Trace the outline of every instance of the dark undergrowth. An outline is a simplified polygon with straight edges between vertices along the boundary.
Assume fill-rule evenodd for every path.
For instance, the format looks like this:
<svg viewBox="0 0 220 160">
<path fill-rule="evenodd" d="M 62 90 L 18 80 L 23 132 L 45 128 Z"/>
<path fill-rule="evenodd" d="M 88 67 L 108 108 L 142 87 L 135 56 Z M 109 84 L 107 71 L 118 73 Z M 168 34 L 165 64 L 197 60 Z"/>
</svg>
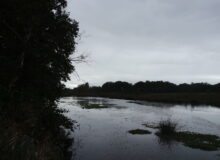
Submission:
<svg viewBox="0 0 220 160">
<path fill-rule="evenodd" d="M 77 21 L 71 19 L 66 11 L 67 0 L 7 0 L 1 1 L 0 10 L 0 160 L 66 160 L 70 159 L 70 153 L 68 149 L 72 142 L 65 129 L 71 130 L 73 125 L 72 121 L 63 115 L 65 111 L 58 108 L 56 104 L 59 99 L 64 88 L 64 82 L 70 80 L 69 74 L 75 70 L 72 61 L 79 62 L 84 59 L 82 55 L 75 59 L 73 55 L 79 30 Z"/>
<path fill-rule="evenodd" d="M 1 159 L 6 160 L 49 160 L 47 159 L 56 160 L 66 160 L 70 159 L 72 151 L 67 150 L 73 144 L 73 139 L 69 138 L 67 130 L 71 131 L 73 128 L 73 122 L 62 114 L 66 111 L 56 108 L 48 108 L 39 113 L 35 110 L 30 112 L 27 111 L 23 113 L 23 117 L 8 118 L 4 116 L 1 116 L 0 125 L 0 133 L 1 131 L 0 140 L 0 151 Z"/>
</svg>

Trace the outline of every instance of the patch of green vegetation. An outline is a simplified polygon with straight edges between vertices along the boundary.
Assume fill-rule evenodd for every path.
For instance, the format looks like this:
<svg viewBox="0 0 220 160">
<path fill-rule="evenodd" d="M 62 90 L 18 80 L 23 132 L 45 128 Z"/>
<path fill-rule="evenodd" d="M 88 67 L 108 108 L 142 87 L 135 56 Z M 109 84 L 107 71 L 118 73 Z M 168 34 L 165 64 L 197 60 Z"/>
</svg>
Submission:
<svg viewBox="0 0 220 160">
<path fill-rule="evenodd" d="M 99 104 L 89 103 L 85 101 L 78 101 L 77 103 L 84 109 L 97 109 L 108 108 L 108 107 L 101 104 Z"/>
<path fill-rule="evenodd" d="M 129 133 L 134 135 L 135 134 L 143 135 L 144 134 L 151 134 L 151 132 L 147 130 L 139 129 L 134 129 L 136 130 L 132 130 L 128 131 Z"/>
<path fill-rule="evenodd" d="M 161 121 L 160 121 L 158 125 L 147 123 L 142 125 L 149 128 L 158 129 L 158 132 L 154 133 L 160 138 L 161 141 L 169 143 L 171 141 L 177 141 L 182 143 L 186 146 L 193 148 L 209 151 L 213 151 L 220 150 L 220 137 L 219 137 L 215 135 L 204 134 L 189 132 L 179 132 L 177 131 L 178 125 L 176 122 L 172 121 L 169 119 Z"/>
<path fill-rule="evenodd" d="M 209 151 L 213 151 L 220 150 L 220 137 L 216 136 L 217 135 L 202 134 L 190 132 L 176 132 L 170 135 L 165 135 L 160 132 L 157 132 L 156 135 L 163 139 L 167 139 L 174 140 L 180 142 L 181 142 L 186 146 L 193 148 Z"/>
</svg>

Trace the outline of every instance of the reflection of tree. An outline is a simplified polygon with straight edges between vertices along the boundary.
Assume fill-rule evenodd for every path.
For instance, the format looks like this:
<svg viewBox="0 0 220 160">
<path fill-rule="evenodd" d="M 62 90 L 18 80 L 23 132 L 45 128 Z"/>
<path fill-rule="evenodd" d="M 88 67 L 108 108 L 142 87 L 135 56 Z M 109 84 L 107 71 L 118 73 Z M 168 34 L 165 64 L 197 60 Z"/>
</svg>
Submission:
<svg viewBox="0 0 220 160">
<path fill-rule="evenodd" d="M 167 149 L 173 150 L 171 149 L 177 145 L 177 142 L 172 138 L 168 136 L 158 136 L 158 143 L 163 146 L 167 146 L 169 148 Z"/>
<path fill-rule="evenodd" d="M 78 97 L 76 102 L 76 106 L 77 105 L 84 109 L 96 109 L 111 108 L 122 109 L 126 107 L 123 106 L 119 106 L 115 104 L 109 103 L 110 102 L 106 99 L 102 98 L 96 98 L 92 97 L 82 98 Z"/>
</svg>

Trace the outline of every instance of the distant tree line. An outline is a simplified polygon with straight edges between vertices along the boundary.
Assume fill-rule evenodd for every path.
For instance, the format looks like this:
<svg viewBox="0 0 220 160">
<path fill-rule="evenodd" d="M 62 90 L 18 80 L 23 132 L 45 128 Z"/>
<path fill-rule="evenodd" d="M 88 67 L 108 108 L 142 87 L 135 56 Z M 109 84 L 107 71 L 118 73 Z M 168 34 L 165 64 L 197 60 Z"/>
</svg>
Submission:
<svg viewBox="0 0 220 160">
<path fill-rule="evenodd" d="M 75 95 L 98 95 L 103 93 L 107 93 L 128 94 L 138 94 L 159 93 L 208 93 L 213 93 L 220 92 L 220 83 L 212 85 L 213 84 L 203 83 L 194 83 L 188 84 L 184 83 L 178 85 L 170 82 L 162 81 L 149 81 L 143 82 L 141 81 L 134 84 L 133 84 L 126 82 L 121 81 L 117 81 L 115 82 L 107 82 L 105 83 L 101 86 L 91 86 L 87 83 L 80 85 L 76 88 L 72 89 L 66 89 L 63 94 L 66 96 Z"/>
</svg>

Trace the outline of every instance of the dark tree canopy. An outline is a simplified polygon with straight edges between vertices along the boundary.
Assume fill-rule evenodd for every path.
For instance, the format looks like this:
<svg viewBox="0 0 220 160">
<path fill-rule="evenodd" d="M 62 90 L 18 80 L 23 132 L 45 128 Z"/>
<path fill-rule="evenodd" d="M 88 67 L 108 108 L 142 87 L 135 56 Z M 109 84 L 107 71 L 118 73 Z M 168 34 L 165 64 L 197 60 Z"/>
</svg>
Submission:
<svg viewBox="0 0 220 160">
<path fill-rule="evenodd" d="M 67 4 L 66 0 L 8 0 L 0 2 L 0 118 L 2 129 L 6 137 L 3 142 L 0 136 L 0 146 L 5 145 L 5 151 L 0 151 L 5 153 L 14 152 L 7 144 L 17 131 L 21 136 L 18 141 L 22 139 L 22 136 L 31 138 L 34 141 L 32 145 L 36 147 L 31 155 L 38 159 L 40 155 L 35 153 L 47 155 L 44 151 L 40 150 L 40 145 L 49 144 L 54 147 L 49 148 L 53 150 L 56 145 L 51 143 L 60 143 L 56 141 L 60 135 L 59 130 L 60 125 L 68 127 L 72 125 L 68 119 L 60 113 L 64 112 L 56 107 L 56 102 L 60 96 L 61 92 L 64 86 L 61 82 L 69 80 L 69 73 L 75 70 L 72 64 L 70 56 L 75 50 L 75 39 L 78 35 L 78 23 L 70 18 L 68 14 L 65 10 Z M 48 139 L 53 139 L 55 136 L 56 140 L 49 141 Z M 24 160 L 25 155 L 20 155 Z M 46 141 L 45 136 L 49 136 Z M 61 157 L 54 155 L 58 159 Z M 24 153 L 19 151 L 19 154 Z M 7 160 L 7 157 L 2 158 Z M 6 129 L 5 127 L 11 126 Z M 9 158 L 13 159 L 14 157 Z"/>
<path fill-rule="evenodd" d="M 88 96 L 116 98 L 123 99 L 138 100 L 142 100 L 156 102 L 161 102 L 179 104 L 179 103 L 186 104 L 199 105 L 197 104 L 204 105 L 209 105 L 220 106 L 220 83 L 212 85 L 213 84 L 204 83 L 178 84 L 180 85 L 169 82 L 163 81 L 146 81 L 144 82 L 140 81 L 134 84 L 131 84 L 127 82 L 118 81 L 114 82 L 107 82 L 100 86 L 89 86 L 89 84 L 83 84 L 73 89 L 65 89 L 62 96 Z"/>
<path fill-rule="evenodd" d="M 148 81 L 144 82 L 140 81 L 134 84 L 131 84 L 127 82 L 117 81 L 115 82 L 108 82 L 104 83 L 101 87 L 89 87 L 88 82 L 87 85 L 88 87 L 84 88 L 84 90 L 80 89 L 82 86 L 86 86 L 84 84 L 79 86 L 79 87 L 73 89 L 72 92 L 70 90 L 68 91 L 70 95 L 77 95 L 84 94 L 84 95 L 92 93 L 105 93 L 134 94 L 138 95 L 138 94 L 159 93 L 201 93 L 220 92 L 220 84 L 210 85 L 212 84 L 204 83 L 194 83 L 188 84 L 184 83 L 178 85 L 170 82 L 162 81 Z"/>
<path fill-rule="evenodd" d="M 29 93 L 25 97 L 26 99 L 32 96 L 39 96 L 47 99 L 52 103 L 59 97 L 59 91 L 63 86 L 61 82 L 69 79 L 68 74 L 72 72 L 74 68 L 71 63 L 70 55 L 72 54 L 75 48 L 75 38 L 78 34 L 78 25 L 76 21 L 72 21 L 64 9 L 66 2 L 65 0 L 18 0 L 7 0 L 1 6 L 1 24 L 0 41 L 1 47 L 0 70 L 1 68 L 0 77 L 0 84 L 2 89 L 15 95 L 17 90 L 20 96 L 20 90 L 25 93 Z"/>
</svg>

